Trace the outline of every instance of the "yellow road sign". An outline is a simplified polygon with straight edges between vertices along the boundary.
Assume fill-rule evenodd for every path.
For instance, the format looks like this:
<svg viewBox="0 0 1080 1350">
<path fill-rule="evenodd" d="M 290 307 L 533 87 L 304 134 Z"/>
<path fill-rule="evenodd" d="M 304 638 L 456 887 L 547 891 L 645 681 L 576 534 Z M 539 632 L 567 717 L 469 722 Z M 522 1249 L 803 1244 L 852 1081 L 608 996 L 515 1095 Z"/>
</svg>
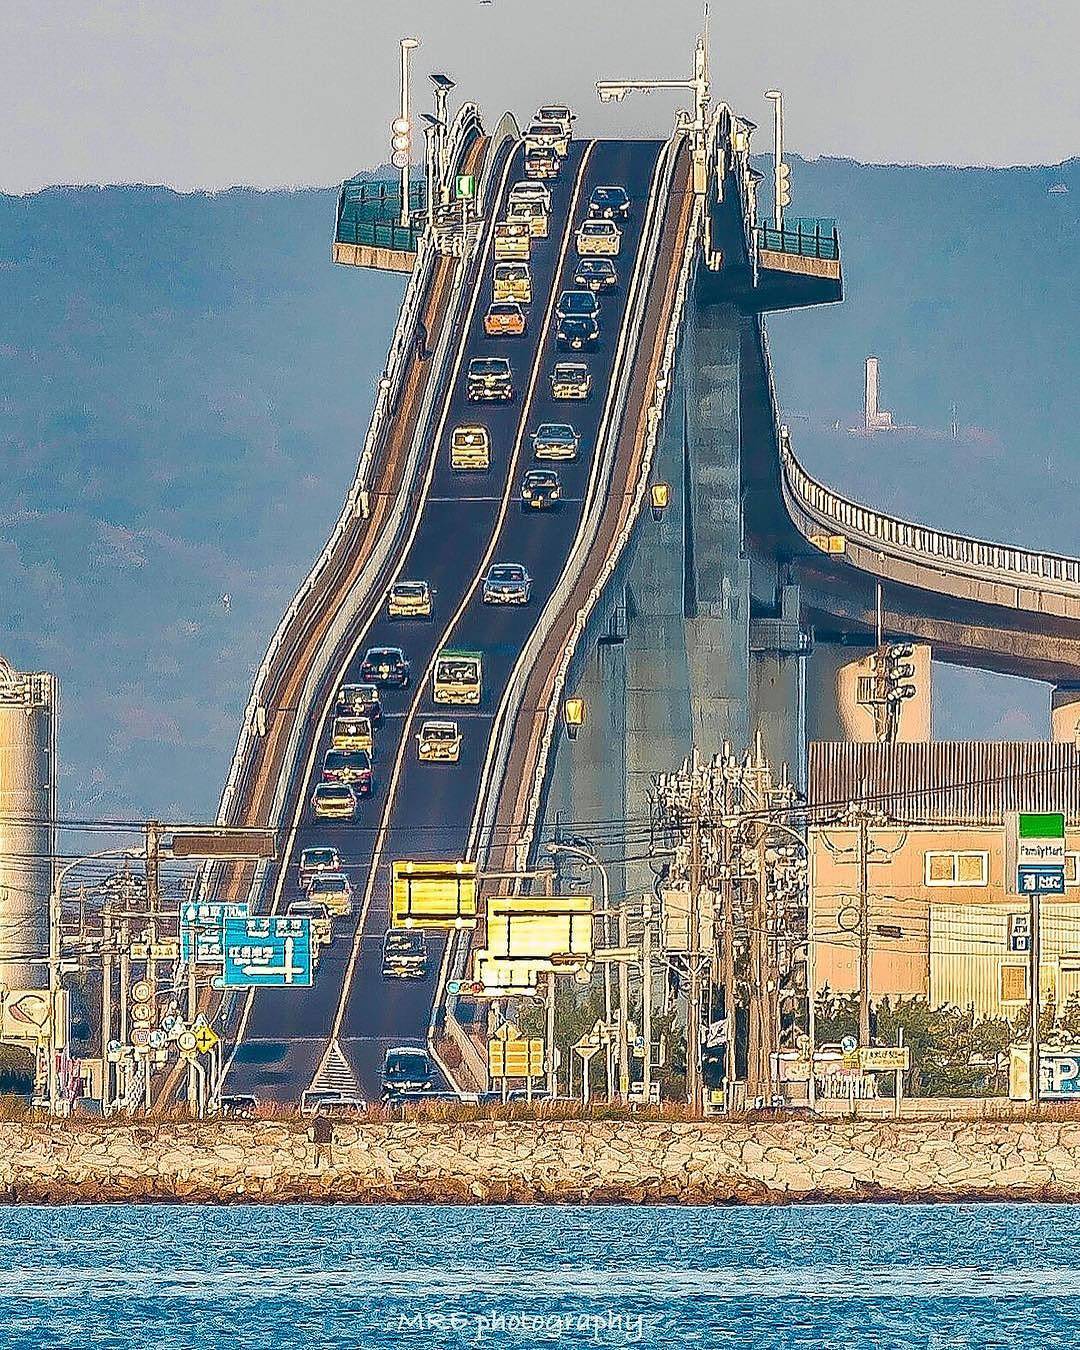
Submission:
<svg viewBox="0 0 1080 1350">
<path fill-rule="evenodd" d="M 898 1070 L 907 1071 L 910 1066 L 910 1049 L 905 1046 L 880 1046 L 876 1047 L 862 1047 L 857 1051 L 859 1067 L 864 1071 L 873 1070 L 883 1071 Z"/>
<path fill-rule="evenodd" d="M 455 928 L 474 928 L 477 922 L 476 885 L 476 864 L 466 862 L 394 861 L 392 865 L 392 912 L 391 923 L 393 927 Z"/>
<path fill-rule="evenodd" d="M 198 1052 L 204 1054 L 210 1052 L 218 1043 L 220 1038 L 210 1027 L 204 1025 L 194 1030 L 195 1047 Z"/>
<path fill-rule="evenodd" d="M 488 1052 L 489 1075 L 491 1079 L 516 1078 L 535 1078 L 544 1074 L 544 1041 L 539 1038 L 502 1038 L 497 1035 L 489 1039 Z"/>
</svg>

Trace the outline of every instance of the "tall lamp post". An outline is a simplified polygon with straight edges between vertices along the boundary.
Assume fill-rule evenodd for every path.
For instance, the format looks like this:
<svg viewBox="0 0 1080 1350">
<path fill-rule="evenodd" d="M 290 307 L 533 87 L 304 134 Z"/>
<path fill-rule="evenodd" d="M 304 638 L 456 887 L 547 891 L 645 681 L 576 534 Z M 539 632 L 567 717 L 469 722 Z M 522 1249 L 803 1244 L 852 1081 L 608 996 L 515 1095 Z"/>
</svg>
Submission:
<svg viewBox="0 0 1080 1350">
<path fill-rule="evenodd" d="M 400 112 L 392 127 L 394 153 L 392 162 L 401 170 L 401 205 L 400 222 L 403 227 L 408 227 L 410 223 L 409 197 L 411 130 L 409 95 L 410 52 L 419 46 L 419 41 L 411 37 L 402 37 L 400 41 L 401 64 L 400 81 Z"/>
<path fill-rule="evenodd" d="M 777 231 L 782 232 L 783 228 L 784 208 L 788 201 L 787 176 L 783 159 L 783 96 L 780 90 L 768 90 L 764 96 L 773 103 L 774 113 L 774 224 Z"/>
<path fill-rule="evenodd" d="M 438 146 L 436 164 L 438 180 L 442 186 L 446 184 L 448 169 L 447 157 L 448 145 L 448 97 L 451 90 L 456 87 L 455 81 L 444 73 L 432 73 L 429 78 L 434 88 L 435 110 L 435 120 L 442 125 L 438 138 Z"/>
</svg>

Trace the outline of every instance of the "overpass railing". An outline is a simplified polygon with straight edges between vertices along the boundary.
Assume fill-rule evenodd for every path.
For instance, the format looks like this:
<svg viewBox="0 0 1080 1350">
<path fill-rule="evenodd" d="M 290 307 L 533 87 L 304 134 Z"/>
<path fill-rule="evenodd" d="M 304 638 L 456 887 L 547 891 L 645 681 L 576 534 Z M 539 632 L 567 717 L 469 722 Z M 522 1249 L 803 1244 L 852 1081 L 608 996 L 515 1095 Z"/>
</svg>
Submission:
<svg viewBox="0 0 1080 1350">
<path fill-rule="evenodd" d="M 840 260 L 839 235 L 833 219 L 793 218 L 784 222 L 782 230 L 771 226 L 756 226 L 757 243 L 761 249 L 815 259 Z"/>
<path fill-rule="evenodd" d="M 781 462 L 785 489 L 807 516 L 828 531 L 834 531 L 846 539 L 855 539 L 878 551 L 884 550 L 910 558 L 913 554 L 939 569 L 943 563 L 955 570 L 1009 581 L 1014 584 L 1034 583 L 1041 589 L 1071 590 L 1080 585 L 1080 559 L 1006 546 L 972 537 L 936 530 L 877 512 L 830 489 L 807 473 L 791 449 L 786 427 L 779 428 Z"/>
</svg>

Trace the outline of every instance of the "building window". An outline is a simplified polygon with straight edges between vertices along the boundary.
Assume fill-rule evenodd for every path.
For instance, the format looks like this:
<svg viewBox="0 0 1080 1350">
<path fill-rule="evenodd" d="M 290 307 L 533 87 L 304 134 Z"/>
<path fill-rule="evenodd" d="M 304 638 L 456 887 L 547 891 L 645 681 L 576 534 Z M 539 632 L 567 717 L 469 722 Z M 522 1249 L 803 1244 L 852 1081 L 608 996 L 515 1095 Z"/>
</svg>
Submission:
<svg viewBox="0 0 1080 1350">
<path fill-rule="evenodd" d="M 1002 1003 L 1021 1002 L 1028 1000 L 1028 970 L 1026 966 L 1020 965 L 1002 965 L 1000 975 L 1001 999 Z"/>
<path fill-rule="evenodd" d="M 1080 853 L 1074 852 L 1068 852 L 1065 856 L 1065 884 L 1069 887 L 1080 885 Z"/>
<path fill-rule="evenodd" d="M 925 853 L 925 880 L 927 886 L 986 886 L 988 882 L 988 853 L 972 851 L 942 851 Z"/>
</svg>

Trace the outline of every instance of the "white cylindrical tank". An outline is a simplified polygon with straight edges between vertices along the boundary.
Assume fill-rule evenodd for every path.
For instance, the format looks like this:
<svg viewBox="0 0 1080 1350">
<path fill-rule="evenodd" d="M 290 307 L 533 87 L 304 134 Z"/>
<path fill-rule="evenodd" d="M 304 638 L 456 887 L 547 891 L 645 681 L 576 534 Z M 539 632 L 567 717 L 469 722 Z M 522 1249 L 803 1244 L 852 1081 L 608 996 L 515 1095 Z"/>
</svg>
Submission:
<svg viewBox="0 0 1080 1350">
<path fill-rule="evenodd" d="M 0 657 L 0 983 L 9 989 L 42 987 L 48 984 L 49 912 L 55 858 L 58 682 L 52 674 L 20 674 Z"/>
</svg>

